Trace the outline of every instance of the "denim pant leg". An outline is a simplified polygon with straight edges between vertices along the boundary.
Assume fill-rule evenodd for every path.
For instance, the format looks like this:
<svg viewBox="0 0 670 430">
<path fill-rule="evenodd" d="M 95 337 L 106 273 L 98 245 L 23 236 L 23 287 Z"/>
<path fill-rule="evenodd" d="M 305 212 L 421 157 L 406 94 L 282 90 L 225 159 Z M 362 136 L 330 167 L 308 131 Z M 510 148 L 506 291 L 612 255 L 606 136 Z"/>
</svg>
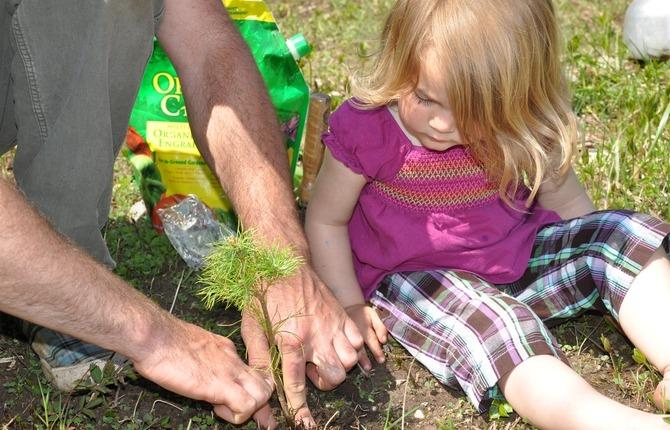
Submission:
<svg viewBox="0 0 670 430">
<path fill-rule="evenodd" d="M 113 165 L 124 138 L 129 116 L 152 45 L 156 25 L 162 10 L 162 2 L 155 0 L 0 0 L 0 3 L 16 3 L 7 29 L 0 27 L 1 39 L 9 32 L 11 58 L 9 93 L 13 100 L 13 112 L 6 112 L 3 117 L 14 116 L 17 134 L 14 172 L 18 185 L 29 199 L 50 221 L 56 229 L 108 266 L 114 265 L 101 234 L 101 229 L 107 221 L 111 200 Z"/>
<path fill-rule="evenodd" d="M 20 0 L 0 0 L 0 153 L 3 154 L 16 144 L 16 127 L 14 115 L 14 106 L 13 96 L 10 90 L 10 68 L 12 56 L 12 50 L 10 42 L 10 26 L 12 17 L 17 5 Z"/>
</svg>

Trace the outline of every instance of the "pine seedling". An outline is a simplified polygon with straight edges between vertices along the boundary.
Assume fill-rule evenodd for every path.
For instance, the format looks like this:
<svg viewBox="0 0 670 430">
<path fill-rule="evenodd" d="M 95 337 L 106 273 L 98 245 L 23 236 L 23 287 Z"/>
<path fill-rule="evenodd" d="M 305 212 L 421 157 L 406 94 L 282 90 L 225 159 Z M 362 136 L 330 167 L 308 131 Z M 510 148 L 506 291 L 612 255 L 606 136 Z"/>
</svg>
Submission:
<svg viewBox="0 0 670 430">
<path fill-rule="evenodd" d="M 270 369 L 276 389 L 279 402 L 288 425 L 293 427 L 295 412 L 286 400 L 281 371 L 281 356 L 275 340 L 285 319 L 274 324 L 268 309 L 267 300 L 268 289 L 282 279 L 292 275 L 304 261 L 289 247 L 281 247 L 277 245 L 262 245 L 257 239 L 254 231 L 248 230 L 215 243 L 210 254 L 206 257 L 199 283 L 203 286 L 198 293 L 202 298 L 205 308 L 210 309 L 220 303 L 225 303 L 227 307 L 233 306 L 241 312 L 247 312 L 258 323 L 265 335 L 270 349 Z"/>
</svg>

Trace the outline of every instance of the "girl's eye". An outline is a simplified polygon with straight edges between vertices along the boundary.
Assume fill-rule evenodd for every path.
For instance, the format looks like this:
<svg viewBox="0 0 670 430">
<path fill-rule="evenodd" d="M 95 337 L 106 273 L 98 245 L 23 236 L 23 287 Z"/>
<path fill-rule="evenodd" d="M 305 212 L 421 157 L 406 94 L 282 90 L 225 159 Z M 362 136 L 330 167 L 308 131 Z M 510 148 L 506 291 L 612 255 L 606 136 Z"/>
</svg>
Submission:
<svg viewBox="0 0 670 430">
<path fill-rule="evenodd" d="M 429 105 L 431 104 L 431 100 L 421 97 L 416 93 L 414 92 L 413 94 L 417 101 L 419 105 Z"/>
</svg>

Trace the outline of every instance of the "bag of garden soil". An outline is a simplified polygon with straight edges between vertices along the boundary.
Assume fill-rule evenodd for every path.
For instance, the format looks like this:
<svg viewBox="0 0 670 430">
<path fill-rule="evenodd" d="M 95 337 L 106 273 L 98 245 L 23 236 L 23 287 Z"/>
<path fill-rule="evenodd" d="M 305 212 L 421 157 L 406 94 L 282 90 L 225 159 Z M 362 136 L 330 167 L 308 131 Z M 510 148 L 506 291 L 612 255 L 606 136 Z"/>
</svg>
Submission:
<svg viewBox="0 0 670 430">
<path fill-rule="evenodd" d="M 215 213 L 218 219 L 236 230 L 236 219 L 229 202 L 215 177 L 199 154 L 190 132 L 179 79 L 171 62 L 156 40 L 153 54 L 147 66 L 131 116 L 124 153 L 135 169 L 135 179 L 139 186 L 146 207 L 155 228 L 161 231 L 162 226 L 156 210 L 179 201 L 189 194 L 195 195 Z M 309 91 L 295 58 L 308 53 L 309 47 L 300 34 L 286 41 L 281 34 L 273 17 L 263 0 L 222 0 L 224 4 L 250 48 L 270 95 L 284 133 L 292 176 L 295 172 L 309 101 Z"/>
</svg>

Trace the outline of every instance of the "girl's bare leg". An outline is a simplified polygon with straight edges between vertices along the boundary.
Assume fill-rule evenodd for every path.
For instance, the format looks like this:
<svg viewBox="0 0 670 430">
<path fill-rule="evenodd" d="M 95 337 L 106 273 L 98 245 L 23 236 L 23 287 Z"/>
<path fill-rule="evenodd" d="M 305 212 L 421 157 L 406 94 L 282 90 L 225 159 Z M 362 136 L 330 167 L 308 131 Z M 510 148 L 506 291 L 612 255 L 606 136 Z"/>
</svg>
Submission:
<svg viewBox="0 0 670 430">
<path fill-rule="evenodd" d="M 668 335 L 670 326 L 670 319 L 668 315 L 670 311 L 670 263 L 663 249 L 659 248 L 654 254 L 634 281 L 623 301 L 619 313 L 619 321 L 628 338 L 644 353 L 649 361 L 663 374 L 664 378 L 658 385 L 654 394 L 655 404 L 664 412 L 670 410 L 670 339 Z"/>
<path fill-rule="evenodd" d="M 666 424 L 661 416 L 640 411 L 626 406 L 606 397 L 598 392 L 574 371 L 559 359 L 549 355 L 533 356 L 516 367 L 500 381 L 500 386 L 507 400 L 517 413 L 541 429 L 568 430 L 578 429 L 583 430 L 600 429 L 604 430 L 657 429 L 670 429 L 670 425 Z"/>
</svg>

